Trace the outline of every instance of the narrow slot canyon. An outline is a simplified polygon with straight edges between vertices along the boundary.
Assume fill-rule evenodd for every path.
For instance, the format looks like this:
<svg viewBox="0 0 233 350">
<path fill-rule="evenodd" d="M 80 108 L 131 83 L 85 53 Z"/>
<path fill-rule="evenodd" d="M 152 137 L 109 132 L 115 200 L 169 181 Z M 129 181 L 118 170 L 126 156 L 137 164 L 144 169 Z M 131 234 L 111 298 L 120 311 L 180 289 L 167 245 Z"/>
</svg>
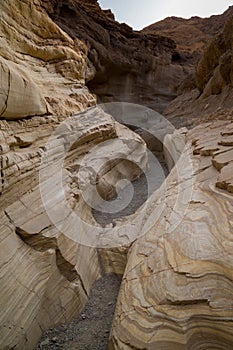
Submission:
<svg viewBox="0 0 233 350">
<path fill-rule="evenodd" d="M 68 323 L 63 324 L 58 327 L 50 329 L 44 333 L 35 350 L 54 350 L 58 349 L 63 350 L 102 350 L 107 349 L 110 331 L 116 303 L 121 281 L 121 277 L 113 274 L 103 274 L 103 276 L 95 282 L 92 288 L 88 302 L 80 315 L 76 317 Z"/>
<path fill-rule="evenodd" d="M 101 269 L 101 277 L 93 284 L 88 301 L 80 315 L 71 320 L 69 323 L 65 323 L 58 327 L 50 329 L 43 334 L 37 345 L 36 350 L 54 350 L 58 349 L 63 350 L 105 350 L 108 346 L 110 332 L 118 295 L 123 274 L 107 273 L 103 265 L 101 254 L 99 252 L 99 262 Z M 139 135 L 145 142 L 152 155 L 156 159 L 158 168 L 156 174 L 150 173 L 152 158 L 148 159 L 147 169 L 140 174 L 139 178 L 133 181 L 121 190 L 115 191 L 115 195 L 110 199 L 103 198 L 105 204 L 103 208 L 101 205 L 92 209 L 92 214 L 98 224 L 104 227 L 109 224 L 115 227 L 115 220 L 124 218 L 135 213 L 152 194 L 155 191 L 162 185 L 169 173 L 168 167 L 166 161 L 162 143 L 156 138 L 148 132 L 142 129 L 136 129 L 130 125 L 125 125 Z M 133 191 L 133 195 L 129 203 L 124 208 L 124 203 L 127 202 L 127 196 L 131 190 Z M 127 261 L 123 255 L 127 254 L 127 250 L 123 252 L 122 258 L 126 261 L 123 264 L 123 270 Z M 148 178 L 153 180 L 149 189 L 147 181 Z M 128 167 L 132 166 L 129 161 Z M 112 267 L 107 266 L 107 270 Z M 123 210 L 121 208 L 123 202 Z M 114 255 L 110 259 L 114 259 Z M 133 164 L 134 168 L 137 165 Z M 110 212 L 113 208 L 113 213 Z"/>
<path fill-rule="evenodd" d="M 102 9 L 104 0 L 3 0 L 0 5 L 0 216 L 0 350 L 169 350 L 233 350 L 233 344 L 233 49 L 233 6 L 218 9 L 211 0 L 207 15 L 194 16 L 194 10 L 183 1 L 182 9 L 193 11 L 189 18 L 167 17 L 156 22 L 157 9 L 139 1 L 133 4 L 137 19 L 142 20 L 147 10 L 154 17 L 150 23 L 145 22 L 141 27 L 116 21 L 114 9 Z M 133 15 L 129 4 L 115 1 L 116 6 L 122 6 L 125 15 Z"/>
</svg>

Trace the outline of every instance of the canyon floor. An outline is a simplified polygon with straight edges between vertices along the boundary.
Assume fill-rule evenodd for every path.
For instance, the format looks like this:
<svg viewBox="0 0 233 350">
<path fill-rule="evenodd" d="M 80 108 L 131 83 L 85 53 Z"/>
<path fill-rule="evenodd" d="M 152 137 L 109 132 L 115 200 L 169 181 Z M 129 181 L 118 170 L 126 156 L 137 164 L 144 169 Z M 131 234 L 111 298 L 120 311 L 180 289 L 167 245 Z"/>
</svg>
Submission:
<svg viewBox="0 0 233 350">
<path fill-rule="evenodd" d="M 120 285 L 120 279 L 113 274 L 107 274 L 94 283 L 90 297 L 90 298 L 83 311 L 79 316 L 75 318 L 68 324 L 64 324 L 56 328 L 51 329 L 45 332 L 45 333 L 38 344 L 36 350 L 54 350 L 58 349 L 71 350 L 103 350 L 107 348 L 108 340 L 117 297 Z"/>
<path fill-rule="evenodd" d="M 82 313 L 67 324 L 63 324 L 56 328 L 52 328 L 45 332 L 37 345 L 36 350 L 54 350 L 58 349 L 62 350 L 103 350 L 107 349 L 109 335 L 121 281 L 119 277 L 114 274 L 105 274 L 102 270 L 102 277 L 94 283 L 89 299 Z M 110 223 L 114 223 L 115 219 L 127 216 L 134 213 L 148 198 L 147 177 L 151 175 L 149 168 L 146 173 L 141 176 L 138 180 L 132 182 L 135 194 L 132 200 L 128 206 L 122 210 L 120 210 L 123 195 L 126 192 L 125 189 L 119 193 L 117 198 L 115 198 L 115 206 L 119 208 L 118 212 L 112 214 L 103 212 L 100 210 L 93 210 L 93 214 L 97 222 L 104 226 Z M 158 153 L 153 155 L 158 159 L 163 171 L 165 178 L 168 174 L 168 170 L 162 155 Z M 153 191 L 160 186 L 158 179 L 154 179 L 153 186 Z M 113 198 L 109 203 L 114 202 Z M 162 183 L 163 178 L 159 179 Z"/>
</svg>

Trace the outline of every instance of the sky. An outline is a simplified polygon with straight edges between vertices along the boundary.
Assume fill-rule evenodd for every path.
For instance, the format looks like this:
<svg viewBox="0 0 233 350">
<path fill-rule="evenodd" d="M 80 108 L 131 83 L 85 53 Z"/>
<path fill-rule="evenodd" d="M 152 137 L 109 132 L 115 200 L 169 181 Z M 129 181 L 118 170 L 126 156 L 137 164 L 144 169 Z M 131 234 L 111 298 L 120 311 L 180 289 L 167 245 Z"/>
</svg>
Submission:
<svg viewBox="0 0 233 350">
<path fill-rule="evenodd" d="M 170 16 L 176 16 L 185 18 L 189 18 L 193 16 L 208 17 L 214 14 L 221 14 L 231 5 L 233 5 L 233 0 L 230 1 L 226 0 L 99 0 L 100 6 L 104 9 L 111 9 L 118 21 L 126 23 L 135 29 L 139 30 L 151 24 Z"/>
</svg>

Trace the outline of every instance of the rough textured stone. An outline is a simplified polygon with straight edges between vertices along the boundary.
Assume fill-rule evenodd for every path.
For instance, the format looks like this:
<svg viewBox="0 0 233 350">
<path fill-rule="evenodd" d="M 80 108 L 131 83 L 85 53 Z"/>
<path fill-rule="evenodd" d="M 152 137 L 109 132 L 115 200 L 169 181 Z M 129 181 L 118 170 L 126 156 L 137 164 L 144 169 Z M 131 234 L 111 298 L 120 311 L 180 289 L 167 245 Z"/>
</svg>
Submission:
<svg viewBox="0 0 233 350">
<path fill-rule="evenodd" d="M 147 159 L 145 151 L 146 147 L 140 137 L 117 123 L 108 115 L 99 109 L 95 108 L 73 118 L 71 129 L 66 118 L 52 142 L 48 164 L 40 162 L 47 147 L 46 143 L 53 129 L 59 125 L 59 120 L 51 120 L 51 118 L 38 117 L 22 122 L 13 122 L 0 121 L 2 133 L 1 144 L 1 195 L 0 199 L 1 211 L 1 292 L 1 310 L 0 314 L 1 334 L 0 344 L 1 349 L 13 348 L 18 349 L 32 349 L 38 340 L 42 331 L 56 324 L 67 321 L 74 315 L 81 311 L 87 300 L 92 284 L 100 275 L 99 254 L 92 244 L 88 247 L 88 235 L 96 237 L 93 231 L 97 225 L 92 216 L 88 203 L 82 202 L 82 194 L 90 185 L 90 179 L 100 177 L 97 183 L 100 193 L 105 193 L 106 197 L 111 198 L 116 180 L 122 176 L 132 180 L 140 175 L 141 170 L 146 166 Z M 59 206 L 64 198 L 60 188 L 49 180 L 57 170 L 56 163 L 60 158 L 70 137 L 71 146 L 67 153 L 63 173 L 66 206 L 75 212 L 77 216 L 90 223 L 89 231 L 85 231 L 86 246 L 81 244 L 82 227 L 72 227 L 73 222 L 66 219 L 66 211 L 59 210 Z M 45 204 L 46 198 L 56 207 L 55 217 L 50 215 Z M 124 158 L 129 158 L 135 161 L 140 167 L 131 167 Z M 103 159 L 106 166 L 101 168 L 101 173 L 97 174 L 98 165 Z M 38 176 L 39 166 L 45 167 L 39 182 Z M 61 228 L 59 222 L 67 222 L 69 226 Z M 65 234 L 70 230 L 74 233 L 73 237 Z M 109 261 L 115 256 L 109 251 Z M 83 171 L 78 170 L 83 161 Z M 42 134 L 38 129 L 44 125 Z M 98 151 L 91 152 L 96 146 Z"/>
<path fill-rule="evenodd" d="M 177 88 L 186 74 L 180 64 L 172 60 L 176 45 L 173 40 L 159 35 L 133 31 L 127 24 L 120 24 L 114 20 L 114 16 L 108 11 L 101 11 L 97 1 L 68 0 L 56 1 L 49 1 L 43 0 L 44 5 L 54 21 L 75 40 L 77 38 L 85 42 L 88 47 L 88 55 L 89 63 L 86 78 L 89 89 L 97 95 L 100 102 L 123 101 L 143 104 L 156 110 L 161 112 L 173 98 L 177 96 Z"/>
<path fill-rule="evenodd" d="M 95 104 L 95 99 L 86 87 L 84 82 L 105 101 L 120 99 L 143 103 L 160 110 L 177 94 L 177 88 L 186 73 L 177 59 L 175 42 L 159 35 L 135 32 L 126 25 L 117 24 L 109 11 L 101 12 L 96 0 L 41 1 L 37 0 L 6 0 L 0 4 L 0 60 L 1 64 L 0 111 L 0 250 L 1 283 L 0 296 L 0 349 L 31 350 L 44 329 L 68 320 L 82 309 L 87 300 L 92 284 L 100 275 L 99 260 L 107 271 L 122 274 L 127 264 L 118 304 L 109 347 L 116 349 L 143 349 L 166 348 L 186 349 L 201 347 L 231 349 L 232 341 L 232 149 L 232 115 L 223 114 L 221 118 L 229 118 L 228 122 L 212 123 L 219 115 L 209 116 L 210 123 L 193 130 L 187 137 L 186 151 L 178 164 L 162 187 L 131 217 L 118 220 L 106 230 L 94 221 L 88 200 L 98 203 L 102 196 L 107 200 L 116 194 L 116 182 L 123 179 L 132 180 L 138 178 L 147 165 L 146 145 L 141 139 L 102 110 L 94 107 L 81 114 L 75 114 Z M 164 137 L 171 130 L 162 123 L 156 126 L 160 141 L 147 137 L 149 147 L 158 148 L 164 140 L 169 167 L 173 165 L 170 155 L 177 161 L 186 141 L 186 130 Z M 214 99 L 212 93 L 220 88 L 222 99 L 226 86 L 230 92 L 229 76 L 229 56 L 225 51 L 218 61 L 219 69 L 207 100 Z M 53 179 L 64 151 L 66 151 L 62 172 L 63 192 Z M 75 226 L 60 205 L 63 201 L 84 224 Z M 194 172 L 190 177 L 190 169 L 185 165 L 189 155 L 192 159 Z M 74 114 L 72 128 L 66 117 Z M 222 89 L 219 73 L 227 85 Z M 99 196 L 92 192 L 93 184 L 97 187 Z M 49 148 L 47 162 L 41 162 Z M 141 116 L 132 115 L 136 124 Z M 192 188 L 191 198 L 185 194 Z M 178 219 L 179 225 L 170 232 Z M 47 142 L 54 131 L 54 139 Z M 215 74 L 210 64 L 210 74 Z M 209 83 L 205 81 L 203 92 Z M 39 168 L 43 175 L 39 180 Z M 175 204 L 179 190 L 179 201 Z M 129 118 L 126 123 L 133 124 Z"/>
<path fill-rule="evenodd" d="M 94 105 L 95 101 L 94 97 L 90 94 L 85 86 L 86 55 L 87 49 L 84 43 L 77 40 L 73 40 L 58 27 L 48 16 L 46 12 L 40 5 L 40 0 L 33 1 L 25 0 L 19 2 L 15 0 L 1 2 L 0 41 L 0 77 L 1 81 L 0 92 L 0 118 L 15 119 L 37 115 L 49 114 L 66 115 L 73 114 L 89 106 Z"/>
<path fill-rule="evenodd" d="M 227 20 L 221 33 L 214 37 L 205 50 L 196 68 L 195 77 L 197 88 L 194 85 L 191 90 L 181 95 L 170 104 L 164 113 L 175 122 L 179 121 L 185 125 L 185 123 L 192 125 L 200 115 L 203 120 L 204 114 L 208 115 L 211 113 L 216 116 L 217 111 L 219 115 L 227 109 L 232 109 L 233 94 L 232 85 L 232 55 L 233 17 L 232 16 Z"/>
<path fill-rule="evenodd" d="M 166 36 L 174 40 L 177 45 L 176 49 L 178 53 L 172 58 L 182 61 L 185 57 L 187 61 L 182 63 L 188 65 L 193 64 L 195 65 L 202 55 L 210 41 L 215 36 L 223 29 L 226 21 L 233 15 L 233 6 L 230 6 L 229 9 L 220 15 L 214 15 L 208 18 L 201 18 L 197 16 L 194 16 L 189 19 L 186 19 L 178 17 L 168 17 L 143 29 L 143 32 L 148 33 L 154 33 Z"/>
<path fill-rule="evenodd" d="M 126 177 L 131 180 L 140 175 L 140 167 L 130 166 L 124 158 L 130 157 L 143 169 L 146 165 L 145 143 L 134 133 L 115 122 L 113 118 L 99 109 L 90 109 L 85 113 L 72 118 L 74 125 L 70 126 L 67 117 L 95 104 L 95 99 L 85 86 L 87 51 L 85 44 L 77 40 L 73 40 L 50 19 L 39 1 L 24 0 L 19 2 L 14 0 L 1 2 L 0 42 L 1 81 L 0 102 L 1 115 L 0 126 L 0 246 L 1 254 L 0 258 L 1 278 L 0 345 L 1 349 L 32 349 L 44 330 L 59 323 L 67 321 L 82 310 L 87 300 L 93 282 L 100 276 L 99 257 L 100 253 L 93 247 L 83 246 L 76 240 L 65 235 L 47 213 L 41 197 L 41 188 L 58 206 L 63 197 L 61 191 L 48 180 L 53 174 L 45 171 L 45 178 L 39 180 L 39 168 L 45 166 L 40 162 L 48 147 L 47 143 L 52 133 L 56 133 L 51 146 L 51 164 L 57 165 L 69 139 L 72 145 L 67 151 L 64 168 L 64 176 L 65 200 L 68 206 L 84 219 L 91 223 L 92 235 L 95 223 L 88 205 L 82 202 L 78 182 L 87 187 L 89 179 L 96 176 L 96 167 L 104 156 L 106 166 L 101 168 L 101 175 L 97 182 L 99 190 L 110 198 L 114 193 L 114 179 L 119 176 Z M 81 182 L 77 175 L 80 164 L 90 151 L 90 155 L 83 167 L 87 169 Z M 98 146 L 99 152 L 91 159 L 91 149 Z M 65 218 L 65 212 L 58 212 L 57 217 L 58 222 Z M 111 260 L 112 255 L 110 250 L 106 262 Z M 119 274 L 123 272 L 124 266 L 118 269 Z M 57 135 L 55 129 L 61 126 Z"/>
<path fill-rule="evenodd" d="M 221 190 L 216 187 L 219 183 L 219 171 L 213 166 L 212 162 L 217 152 L 222 155 L 231 151 L 231 146 L 219 146 L 223 134 L 232 133 L 233 123 L 225 122 L 218 122 L 200 126 L 189 132 L 187 139 L 187 148 L 167 180 L 165 198 L 165 205 L 157 223 L 132 245 L 129 258 L 120 291 L 110 339 L 109 349 L 168 349 L 173 348 L 182 350 L 202 348 L 231 350 L 233 342 L 233 315 L 232 300 L 233 290 L 232 286 L 233 280 L 232 270 L 233 266 L 232 243 L 232 235 L 233 199 L 231 191 Z M 150 204 L 154 216 L 162 204 L 156 198 L 156 192 Z M 189 156 L 192 162 L 193 174 L 191 178 L 189 172 L 185 171 L 182 177 L 182 169 L 187 168 L 187 160 Z M 232 182 L 233 173 L 227 172 L 228 180 Z M 180 185 L 181 200 L 177 201 L 177 193 Z M 232 163 L 224 166 L 221 171 L 227 168 Z"/>
<path fill-rule="evenodd" d="M 0 64 L 1 70 L 0 74 L 1 78 L 1 89 L 0 94 L 1 98 L 0 105 L 0 117 L 7 119 L 11 119 L 36 115 L 43 115 L 47 113 L 47 108 L 45 99 L 42 98 L 40 91 L 26 73 L 22 69 L 18 69 L 17 65 L 2 58 L 0 58 Z"/>
</svg>

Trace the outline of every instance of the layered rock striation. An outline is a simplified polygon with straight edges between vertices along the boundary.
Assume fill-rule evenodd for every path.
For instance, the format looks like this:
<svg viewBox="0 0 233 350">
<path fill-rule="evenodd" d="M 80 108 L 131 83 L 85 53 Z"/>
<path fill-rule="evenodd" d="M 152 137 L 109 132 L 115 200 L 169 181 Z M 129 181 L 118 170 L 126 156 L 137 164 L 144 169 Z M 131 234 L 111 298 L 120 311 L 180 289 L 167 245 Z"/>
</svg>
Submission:
<svg viewBox="0 0 233 350">
<path fill-rule="evenodd" d="M 32 2 L 26 0 L 21 2 L 13 1 L 4 1 L 1 5 L 1 18 L 0 29 L 1 33 L 0 58 L 1 79 L 0 118 L 9 119 L 20 119 L 26 117 L 54 114 L 59 115 L 68 115 L 76 113 L 95 104 L 95 99 L 89 92 L 85 86 L 85 78 L 86 56 L 87 50 L 85 46 L 81 41 L 73 40 L 56 25 L 48 16 L 46 12 L 41 6 L 40 1 Z"/>
<path fill-rule="evenodd" d="M 200 125 L 188 133 L 186 149 L 166 181 L 166 189 L 164 203 L 157 199 L 159 195 L 155 193 L 149 204 L 154 216 L 160 211 L 159 220 L 140 238 L 131 247 L 128 261 L 119 295 L 108 349 L 168 349 L 173 348 L 181 350 L 190 349 L 231 349 L 233 342 L 232 326 L 233 322 L 232 302 L 233 284 L 232 270 L 233 266 L 232 245 L 233 237 L 232 219 L 233 215 L 232 178 L 231 168 L 233 159 L 231 137 L 232 139 L 233 123 L 224 121 Z"/>
<path fill-rule="evenodd" d="M 81 311 L 87 300 L 93 283 L 101 274 L 100 261 L 105 270 L 121 274 L 125 271 L 109 345 L 109 349 L 149 349 L 174 347 L 179 350 L 203 347 L 228 349 L 232 348 L 232 203 L 232 113 L 224 112 L 223 119 L 216 114 L 210 118 L 210 123 L 202 125 L 185 135 L 185 130 L 166 136 L 173 128 L 166 128 L 158 115 L 159 125 L 152 125 L 148 113 L 136 115 L 133 107 L 129 119 L 123 108 L 121 116 L 117 108 L 113 117 L 105 110 L 95 107 L 96 100 L 85 84 L 104 102 L 120 100 L 141 103 L 161 111 L 176 95 L 178 86 L 187 73 L 178 58 L 174 40 L 151 33 L 137 33 L 126 25 L 117 23 L 110 11 L 102 11 L 95 0 L 48 1 L 44 0 L 6 0 L 0 4 L 0 78 L 0 250 L 1 283 L 0 296 L 0 349 L 32 350 L 44 329 L 68 320 Z M 138 125 L 139 119 L 159 136 L 157 140 L 140 130 L 153 150 L 165 143 L 165 153 L 170 170 L 178 162 L 166 181 L 134 215 L 117 221 L 106 228 L 96 223 L 90 208 L 117 195 L 116 183 L 120 180 L 134 181 L 147 168 L 148 158 L 145 141 L 121 124 Z M 198 98 L 196 102 L 200 107 L 229 92 L 229 98 L 223 100 L 231 106 L 232 20 L 226 24 L 223 32 L 210 44 L 197 69 Z M 183 156 L 178 160 L 184 148 L 185 138 L 187 143 Z M 228 120 L 212 123 L 213 118 Z"/>
<path fill-rule="evenodd" d="M 114 195 L 114 184 L 118 176 L 126 177 L 129 181 L 139 177 L 147 162 L 145 150 L 146 146 L 140 137 L 118 123 L 109 115 L 98 108 L 94 108 L 96 101 L 85 85 L 85 79 L 87 67 L 87 48 L 82 42 L 71 38 L 50 19 L 40 1 L 23 0 L 25 1 L 4 1 L 0 6 L 1 10 L 0 87 L 0 206 L 0 260 L 1 274 L 0 349 L 31 349 L 35 346 L 43 331 L 59 323 L 67 321 L 82 310 L 88 298 L 92 284 L 100 275 L 99 259 L 101 254 L 95 247 L 95 230 L 98 226 L 91 214 L 91 208 L 82 200 L 81 189 L 90 188 L 90 181 L 95 181 L 99 191 L 108 198 Z M 80 222 L 89 222 L 89 231 L 83 231 L 82 226 L 72 226 L 72 222 L 65 227 L 67 212 L 73 211 Z M 57 182 L 50 181 L 57 172 L 61 175 L 62 189 Z M 98 174 L 97 169 L 104 157 L 105 161 Z M 111 251 L 105 261 L 111 261 Z M 92 155 L 91 150 L 96 147 L 97 151 Z M 79 174 L 80 165 L 85 171 Z M 138 166 L 132 166 L 133 159 Z M 125 266 L 121 266 L 121 274 Z M 131 163 L 126 160 L 129 156 Z M 72 114 L 73 118 L 67 118 Z"/>
</svg>

